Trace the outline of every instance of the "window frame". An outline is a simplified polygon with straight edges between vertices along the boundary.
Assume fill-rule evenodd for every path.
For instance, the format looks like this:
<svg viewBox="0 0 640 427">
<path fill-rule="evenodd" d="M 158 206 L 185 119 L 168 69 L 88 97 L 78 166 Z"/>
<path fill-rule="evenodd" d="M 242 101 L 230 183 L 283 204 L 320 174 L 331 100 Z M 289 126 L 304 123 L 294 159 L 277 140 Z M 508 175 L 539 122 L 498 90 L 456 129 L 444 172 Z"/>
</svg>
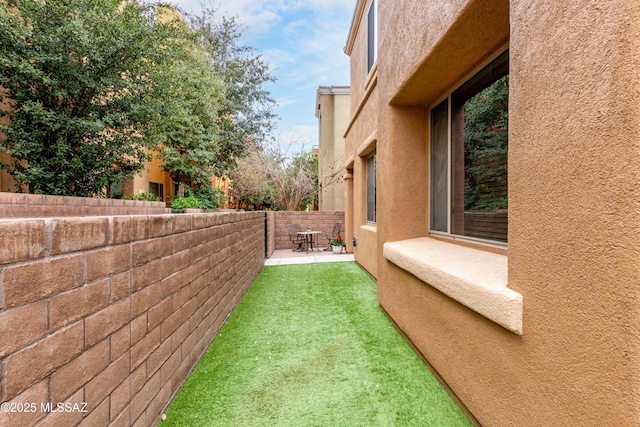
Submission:
<svg viewBox="0 0 640 427">
<path fill-rule="evenodd" d="M 429 234 L 456 240 L 464 240 L 491 245 L 503 248 L 508 247 L 508 242 L 453 233 L 452 226 L 452 209 L 454 193 L 452 173 L 453 137 L 453 94 L 466 85 L 484 72 L 503 56 L 506 56 L 506 62 L 509 63 L 509 50 L 508 46 L 498 51 L 470 73 L 463 78 L 444 95 L 440 97 L 428 107 L 429 132 L 427 136 L 428 140 L 428 150 L 427 157 L 429 174 L 428 178 L 429 182 L 428 189 L 429 193 L 427 223 Z M 447 106 L 446 147 L 446 193 L 446 231 L 434 229 L 432 216 L 434 211 L 432 202 L 434 193 L 434 180 L 432 174 L 433 169 L 432 158 L 434 145 L 433 140 L 433 112 L 446 102 Z M 506 75 L 510 75 L 508 70 Z"/>
<path fill-rule="evenodd" d="M 165 200 L 164 187 L 164 183 L 155 182 L 153 181 L 149 181 L 149 185 L 148 192 L 157 196 L 161 198 L 162 202 L 163 201 Z M 160 194 L 156 194 L 156 193 L 152 191 L 152 184 L 156 185 L 157 187 L 158 193 L 162 193 Z"/>
<path fill-rule="evenodd" d="M 378 42 L 377 5 L 377 0 L 372 0 L 367 13 L 367 75 L 371 72 L 377 59 Z"/>
<path fill-rule="evenodd" d="M 376 224 L 377 218 L 377 191 L 376 154 L 375 150 L 373 153 L 366 157 L 365 177 L 366 199 L 366 222 L 369 224 Z M 370 183 L 372 183 L 372 187 L 370 189 Z M 370 167 L 372 163 L 373 167 Z"/>
</svg>

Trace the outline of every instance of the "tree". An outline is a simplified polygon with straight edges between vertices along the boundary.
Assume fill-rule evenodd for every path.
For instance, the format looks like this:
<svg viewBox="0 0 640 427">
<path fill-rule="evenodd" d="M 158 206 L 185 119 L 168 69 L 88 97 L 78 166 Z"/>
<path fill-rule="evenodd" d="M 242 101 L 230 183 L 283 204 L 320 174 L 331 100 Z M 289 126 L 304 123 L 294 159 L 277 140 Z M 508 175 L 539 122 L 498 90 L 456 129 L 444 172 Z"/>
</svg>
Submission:
<svg viewBox="0 0 640 427">
<path fill-rule="evenodd" d="M 173 60 L 178 49 L 173 41 L 179 39 L 177 27 L 158 22 L 155 7 L 111 0 L 62 0 L 56 1 L 6 0 L 0 3 L 0 82 L 2 101 L 9 104 L 11 110 L 0 114 L 10 117 L 10 123 L 0 128 L 7 138 L 0 142 L 0 148 L 15 160 L 2 165 L 20 185 L 26 186 L 30 192 L 82 196 L 92 196 L 101 192 L 110 183 L 124 180 L 142 169 L 148 157 L 146 148 L 155 147 L 162 136 L 151 127 L 152 119 L 162 114 L 154 103 L 146 103 L 146 97 L 157 78 Z"/>
<path fill-rule="evenodd" d="M 230 175 L 232 184 L 230 193 L 238 207 L 247 207 L 252 205 L 262 207 L 272 207 L 273 201 L 273 187 L 270 182 L 266 170 L 274 167 L 272 165 L 268 166 L 266 164 L 274 159 L 265 155 L 262 150 L 256 147 L 250 147 L 246 155 L 238 160 L 237 168 L 232 171 Z"/>
<path fill-rule="evenodd" d="M 309 205 L 317 202 L 319 185 L 318 178 L 318 158 L 313 156 L 311 152 L 303 152 L 293 158 L 292 162 L 288 167 L 288 173 L 296 178 L 280 188 L 280 194 L 286 194 L 289 199 L 293 201 L 293 207 L 296 203 L 296 199 L 300 199 L 299 208 L 304 209 Z"/>
<path fill-rule="evenodd" d="M 167 103 L 166 113 L 158 124 L 166 135 L 166 141 L 162 143 L 159 157 L 163 160 L 162 166 L 169 172 L 175 182 L 186 180 L 198 191 L 211 186 L 210 176 L 227 176 L 236 166 L 237 159 L 246 153 L 247 147 L 260 145 L 266 138 L 272 124 L 274 102 L 263 87 L 264 82 L 273 81 L 267 63 L 253 53 L 252 48 L 240 44 L 241 29 L 237 18 L 222 17 L 221 21 L 216 21 L 215 10 L 205 8 L 200 16 L 189 15 L 183 12 L 188 22 L 187 42 L 189 57 L 175 63 L 166 75 L 168 84 L 157 85 L 164 91 L 170 90 L 172 102 Z M 162 99 L 166 96 L 153 96 L 152 99 Z M 176 21 L 183 22 L 180 17 Z"/>
<path fill-rule="evenodd" d="M 344 156 L 341 155 L 334 159 L 328 164 L 325 165 L 322 170 L 318 170 L 318 193 L 325 191 L 331 187 L 332 185 L 344 183 L 344 169 L 343 165 L 344 161 Z"/>
<path fill-rule="evenodd" d="M 507 181 L 508 177 L 507 163 L 508 145 L 508 100 L 509 76 L 504 76 L 465 102 L 464 140 L 465 152 L 465 209 L 486 211 L 500 209 L 506 209 L 508 205 Z"/>
<path fill-rule="evenodd" d="M 155 150 L 175 182 L 188 181 L 194 190 L 212 200 L 220 198 L 211 187 L 211 175 L 223 176 L 231 170 L 248 145 L 258 145 L 265 140 L 272 125 L 274 103 L 262 85 L 272 79 L 268 65 L 248 47 L 239 44 L 240 26 L 236 18 L 223 18 L 219 24 L 214 21 L 214 11 L 206 10 L 201 17 L 187 17 L 186 22 L 172 7 L 115 0 L 61 0 L 54 2 L 8 0 L 0 2 L 0 89 L 3 102 L 9 103 L 10 111 L 0 114 L 9 116 L 11 122 L 0 129 L 7 137 L 0 142 L 0 149 L 11 155 L 13 161 L 0 165 L 31 192 L 85 196 L 100 194 L 112 183 L 120 183 L 143 169 L 149 157 L 149 150 Z"/>
<path fill-rule="evenodd" d="M 174 83 L 167 89 L 173 94 L 172 101 L 165 103 L 162 119 L 157 121 L 158 125 L 163 126 L 163 140 L 160 144 L 160 157 L 163 161 L 162 166 L 176 183 L 185 179 L 197 188 L 211 185 L 211 175 L 220 175 L 228 169 L 226 153 L 222 154 L 219 121 L 219 111 L 224 98 L 219 80 L 194 52 L 190 61 L 177 61 L 173 66 L 170 74 Z"/>
<path fill-rule="evenodd" d="M 186 29 L 176 44 L 181 44 L 181 49 L 176 49 L 172 63 L 166 65 L 158 75 L 154 85 L 145 98 L 148 105 L 154 105 L 152 110 L 160 113 L 156 117 L 150 118 L 154 131 L 159 136 L 158 157 L 163 161 L 162 166 L 176 183 L 186 181 L 196 189 L 211 187 L 211 175 L 219 175 L 226 170 L 227 158 L 221 152 L 220 118 L 225 100 L 225 93 L 220 78 L 212 68 L 201 47 L 197 45 L 198 40 L 178 14 L 172 9 L 164 8 L 162 19 L 166 22 Z"/>
<path fill-rule="evenodd" d="M 250 145 L 260 146 L 269 140 L 276 116 L 273 112 L 275 102 L 264 87 L 264 83 L 276 81 L 271 74 L 269 64 L 256 54 L 252 47 L 240 44 L 242 32 L 241 24 L 237 17 L 222 16 L 220 20 L 216 20 L 216 10 L 205 7 L 200 16 L 186 14 L 190 26 L 198 39 L 198 44 L 205 54 L 214 72 L 221 77 L 225 95 L 220 113 L 220 154 L 231 163 L 219 167 L 233 168 L 235 159 Z"/>
<path fill-rule="evenodd" d="M 290 157 L 277 148 L 272 148 L 267 150 L 257 149 L 252 152 L 251 156 L 240 161 L 241 166 L 232 177 L 233 188 L 232 193 L 237 200 L 243 202 L 254 200 L 264 200 L 267 194 L 270 202 L 275 209 L 297 211 L 306 209 L 309 204 L 313 202 L 318 190 L 318 166 L 317 159 L 309 152 Z"/>
</svg>

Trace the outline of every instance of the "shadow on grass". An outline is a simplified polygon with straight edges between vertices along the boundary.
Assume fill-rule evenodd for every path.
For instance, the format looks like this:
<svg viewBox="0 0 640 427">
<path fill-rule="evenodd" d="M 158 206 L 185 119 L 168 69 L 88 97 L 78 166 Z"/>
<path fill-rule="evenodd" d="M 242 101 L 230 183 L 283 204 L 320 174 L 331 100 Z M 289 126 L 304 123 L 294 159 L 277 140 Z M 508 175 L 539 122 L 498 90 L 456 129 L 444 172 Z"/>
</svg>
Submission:
<svg viewBox="0 0 640 427">
<path fill-rule="evenodd" d="M 241 301 L 168 409 L 163 426 L 471 426 L 469 420 L 381 311 L 376 300 L 375 283 L 353 262 L 266 267 Z"/>
</svg>

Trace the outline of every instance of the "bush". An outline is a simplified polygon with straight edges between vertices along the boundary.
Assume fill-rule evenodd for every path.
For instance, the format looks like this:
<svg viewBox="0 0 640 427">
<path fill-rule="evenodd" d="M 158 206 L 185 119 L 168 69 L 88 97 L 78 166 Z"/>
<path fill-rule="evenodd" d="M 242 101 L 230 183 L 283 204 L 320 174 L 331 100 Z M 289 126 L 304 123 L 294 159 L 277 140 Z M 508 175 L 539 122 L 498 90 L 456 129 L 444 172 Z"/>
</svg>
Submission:
<svg viewBox="0 0 640 427">
<path fill-rule="evenodd" d="M 198 206 L 192 206 L 177 207 L 172 203 L 172 209 L 196 208 L 200 208 L 208 210 L 214 210 L 222 207 L 226 198 L 222 190 L 210 187 L 206 187 L 195 189 L 180 184 L 184 189 L 186 197 L 176 197 L 175 200 L 182 199 L 187 199 L 192 200 L 188 203 L 193 203 L 193 199 L 198 202 Z M 181 206 L 181 204 L 177 205 Z"/>
<path fill-rule="evenodd" d="M 200 203 L 202 208 L 209 210 L 217 209 L 223 206 L 225 198 L 224 193 L 220 190 L 216 188 L 208 187 L 204 187 L 199 189 L 187 189 L 187 193 L 188 195 L 196 198 Z"/>
<path fill-rule="evenodd" d="M 203 208 L 203 207 L 199 200 L 194 196 L 190 196 L 188 197 L 179 197 L 175 198 L 171 205 L 172 209 L 176 210 L 194 208 Z"/>
<path fill-rule="evenodd" d="M 160 197 L 152 193 L 146 192 L 137 195 L 135 194 L 130 194 L 123 196 L 123 199 L 128 200 L 132 200 L 153 201 L 161 201 Z"/>
</svg>

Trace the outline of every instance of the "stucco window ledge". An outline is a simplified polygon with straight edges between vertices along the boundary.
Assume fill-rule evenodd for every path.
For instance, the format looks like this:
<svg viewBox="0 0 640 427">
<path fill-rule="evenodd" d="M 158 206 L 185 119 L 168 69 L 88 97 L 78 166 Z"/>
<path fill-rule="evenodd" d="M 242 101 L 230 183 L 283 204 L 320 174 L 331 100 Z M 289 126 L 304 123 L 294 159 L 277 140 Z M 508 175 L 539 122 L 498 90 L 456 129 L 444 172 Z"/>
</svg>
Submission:
<svg viewBox="0 0 640 427">
<path fill-rule="evenodd" d="M 507 287 L 507 256 L 478 250 L 425 237 L 385 243 L 383 247 L 383 257 L 446 295 L 516 334 L 522 335 L 522 323 L 523 299 L 522 295 Z"/>
</svg>

